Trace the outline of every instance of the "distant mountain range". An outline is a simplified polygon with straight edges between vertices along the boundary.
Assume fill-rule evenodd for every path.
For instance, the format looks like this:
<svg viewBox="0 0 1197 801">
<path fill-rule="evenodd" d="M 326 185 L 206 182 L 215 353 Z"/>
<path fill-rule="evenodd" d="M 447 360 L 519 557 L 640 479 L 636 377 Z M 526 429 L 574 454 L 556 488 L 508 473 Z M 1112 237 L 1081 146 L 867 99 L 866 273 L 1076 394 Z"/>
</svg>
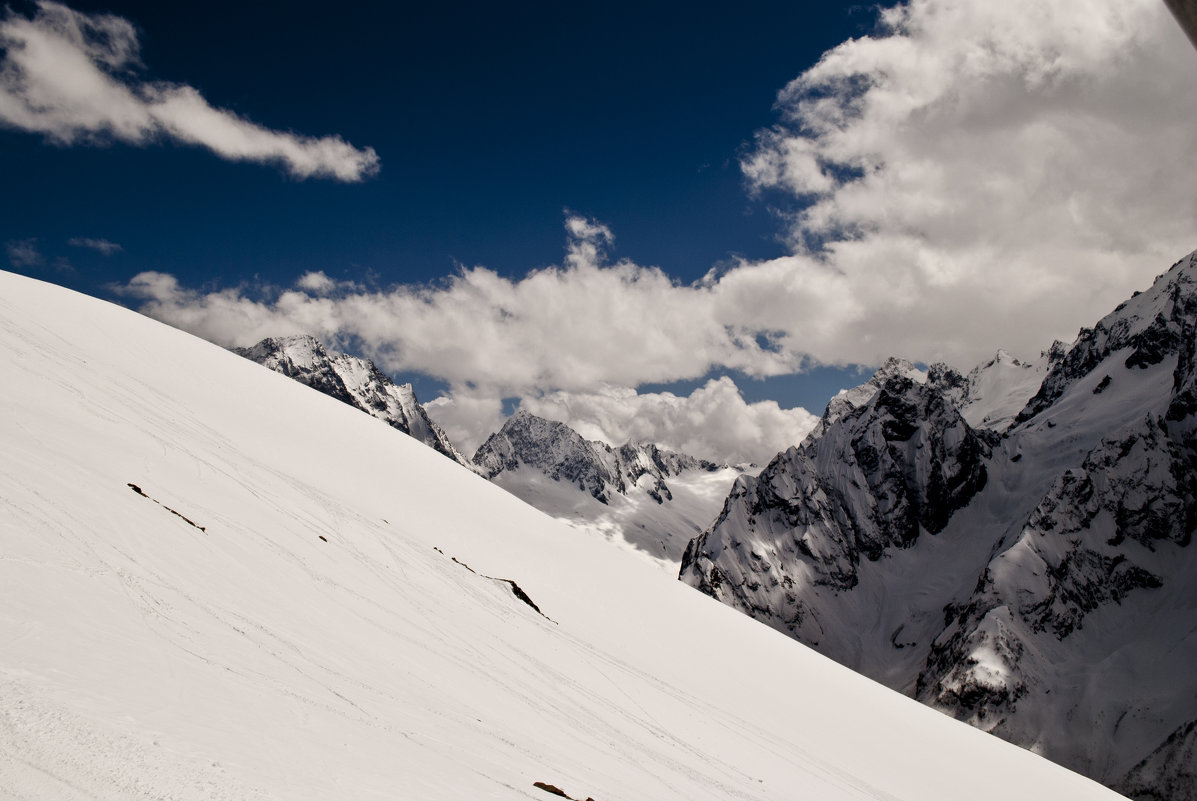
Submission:
<svg viewBox="0 0 1197 801">
<path fill-rule="evenodd" d="M 850 667 L 943 711 L 1099 780 L 1137 799 L 1197 799 L 1197 626 L 1197 551 L 1190 545 L 1197 526 L 1197 254 L 1183 260 L 1066 346 L 1056 343 L 1032 366 L 1002 355 L 964 376 L 944 365 L 933 365 L 925 375 L 906 362 L 890 361 L 867 383 L 831 402 L 820 424 L 803 443 L 780 454 L 757 476 L 738 479 L 716 522 L 685 549 L 681 579 Z"/>
<path fill-rule="evenodd" d="M 575 526 L 626 544 L 652 557 L 668 569 L 675 572 L 686 544 L 713 521 L 730 486 L 744 470 L 670 451 L 650 443 L 627 443 L 617 448 L 598 441 L 588 441 L 564 423 L 546 420 L 521 409 L 481 446 L 472 460 L 482 474 L 526 502 Z"/>
<path fill-rule="evenodd" d="M 630 547 L 675 572 L 686 544 L 713 521 L 731 484 L 744 470 L 718 464 L 646 443 L 627 443 L 617 448 L 595 441 L 588 441 L 565 424 L 518 411 L 469 458 L 461 454 L 418 401 L 410 384 L 396 384 L 367 359 L 328 351 L 310 335 L 266 339 L 235 352 L 373 416 L 487 478 L 538 509 L 573 525 Z"/>
</svg>

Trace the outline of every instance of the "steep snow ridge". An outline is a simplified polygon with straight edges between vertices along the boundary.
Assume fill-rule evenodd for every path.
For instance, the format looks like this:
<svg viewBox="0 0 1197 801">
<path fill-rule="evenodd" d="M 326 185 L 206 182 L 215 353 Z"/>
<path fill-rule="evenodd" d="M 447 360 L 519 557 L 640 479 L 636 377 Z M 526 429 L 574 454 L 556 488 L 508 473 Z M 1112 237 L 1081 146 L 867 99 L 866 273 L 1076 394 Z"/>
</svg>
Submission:
<svg viewBox="0 0 1197 801">
<path fill-rule="evenodd" d="M 1040 390 L 1018 416 L 1017 422 L 1023 422 L 1054 403 L 1072 383 L 1093 371 L 1115 351 L 1128 351 L 1123 363 L 1125 367 L 1149 367 L 1177 354 L 1186 340 L 1191 340 L 1197 315 L 1197 254 L 1190 254 L 1157 279 L 1150 292 L 1138 293 L 1101 320 L 1091 329 L 1083 329 L 1065 358 L 1055 365 L 1044 380 Z"/>
<path fill-rule="evenodd" d="M 1197 718 L 1197 635 L 1186 611 L 1197 607 L 1197 550 L 1190 545 L 1197 522 L 1197 404 L 1193 404 L 1197 266 L 1191 255 L 1080 337 L 1067 353 L 1049 352 L 1050 369 L 1040 389 L 1003 436 L 925 412 L 935 406 L 912 404 L 910 423 L 976 437 L 991 449 L 980 465 L 986 475 L 984 487 L 954 508 L 938 535 L 885 541 L 880 549 L 847 548 L 841 521 L 854 520 L 879 497 L 892 504 L 901 492 L 863 480 L 850 469 L 852 448 L 869 437 L 848 414 L 766 468 L 759 483 L 738 482 L 717 525 L 694 542 L 681 578 L 885 683 L 971 723 L 1143 798 L 1197 799 L 1197 765 L 1168 766 L 1168 759 L 1193 753 L 1184 727 Z M 933 366 L 925 391 L 940 393 L 945 408 L 970 397 L 974 385 Z M 824 553 L 847 554 L 835 563 L 853 567 L 850 582 L 828 581 Z M 825 463 L 812 457 L 830 452 L 837 455 Z M 743 582 L 752 592 L 728 591 Z"/>
<path fill-rule="evenodd" d="M 1116 797 L 1093 783 L 898 696 L 703 597 L 599 539 L 581 536 L 383 424 L 222 350 L 122 309 L 24 278 L 0 273 L 0 434 L 7 458 L 0 462 L 0 686 L 7 701 L 0 719 L 0 787 L 18 799 L 241 799 L 540 799 L 537 780 L 595 799 L 958 799 L 1094 799 Z M 513 579 L 551 621 L 518 599 L 508 581 Z"/>
<path fill-rule="evenodd" d="M 1197 763 L 1197 720 L 1191 720 L 1176 729 L 1158 749 L 1131 770 L 1121 788 L 1129 797 L 1151 801 L 1170 801 L 1191 798 L 1191 789 L 1197 782 L 1197 772 L 1194 768 Z"/>
<path fill-rule="evenodd" d="M 480 473 L 529 504 L 576 527 L 629 546 L 671 572 L 675 572 L 685 544 L 714 520 L 727 490 L 743 470 L 716 464 L 647 443 L 628 443 L 616 448 L 597 441 L 587 441 L 569 426 L 519 410 L 480 447 L 473 460 Z"/>
<path fill-rule="evenodd" d="M 417 400 L 410 384 L 397 385 L 370 361 L 345 354 L 330 355 L 321 344 L 311 336 L 300 335 L 289 337 L 264 339 L 250 348 L 234 349 L 238 354 L 307 385 L 373 416 L 383 421 L 463 465 L 471 467 L 470 461 L 456 449 L 438 425 L 432 421 Z"/>
</svg>

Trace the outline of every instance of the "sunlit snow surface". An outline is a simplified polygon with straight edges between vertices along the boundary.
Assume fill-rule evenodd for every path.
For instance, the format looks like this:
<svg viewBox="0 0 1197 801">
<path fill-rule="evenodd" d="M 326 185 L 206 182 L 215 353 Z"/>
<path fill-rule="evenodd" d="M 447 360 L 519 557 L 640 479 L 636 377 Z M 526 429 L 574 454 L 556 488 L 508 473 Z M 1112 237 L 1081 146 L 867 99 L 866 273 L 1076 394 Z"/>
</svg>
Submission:
<svg viewBox="0 0 1197 801">
<path fill-rule="evenodd" d="M 549 799 L 533 782 L 549 782 L 578 798 L 617 799 L 1076 799 L 1117 797 L 1099 786 L 861 678 L 670 578 L 634 554 L 560 524 L 377 420 L 211 345 L 110 305 L 16 276 L 0 273 L 0 797 L 20 799 Z M 483 576 L 515 580 L 551 621 L 513 596 L 509 584 Z"/>
</svg>

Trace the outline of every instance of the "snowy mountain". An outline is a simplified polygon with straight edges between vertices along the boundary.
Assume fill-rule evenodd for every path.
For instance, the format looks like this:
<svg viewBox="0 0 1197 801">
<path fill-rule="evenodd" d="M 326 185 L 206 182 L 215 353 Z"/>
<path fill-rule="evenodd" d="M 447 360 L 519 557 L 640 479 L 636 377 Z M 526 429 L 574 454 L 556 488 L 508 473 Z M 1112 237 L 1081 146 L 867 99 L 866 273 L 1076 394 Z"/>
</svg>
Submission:
<svg viewBox="0 0 1197 801">
<path fill-rule="evenodd" d="M 417 401 L 410 384 L 396 385 L 370 361 L 344 354 L 329 354 L 313 336 L 299 336 L 264 339 L 255 345 L 234 352 L 378 418 L 489 479 L 531 505 L 578 528 L 629 547 L 674 573 L 686 543 L 713 521 L 732 482 L 744 471 L 665 450 L 651 444 L 627 444 L 615 449 L 603 443 L 587 441 L 569 427 L 519 411 L 469 459 L 460 453 Z"/>
<path fill-rule="evenodd" d="M 473 460 L 481 474 L 536 508 L 580 528 L 629 545 L 675 572 L 685 545 L 715 519 L 724 496 L 741 470 L 659 448 L 655 444 L 631 443 L 615 448 L 599 441 L 589 441 L 563 423 L 544 419 L 520 409 L 478 449 Z"/>
<path fill-rule="evenodd" d="M 410 384 L 397 385 L 370 361 L 345 354 L 329 354 L 321 344 L 311 336 L 299 335 L 288 337 L 264 339 L 251 347 L 234 349 L 238 354 L 320 391 L 383 421 L 463 465 L 470 466 L 469 460 L 454 447 L 440 427 L 430 418 L 417 400 Z"/>
<path fill-rule="evenodd" d="M 0 559 L 0 787 L 4 796 L 29 800 L 108 799 L 550 799 L 550 785 L 576 798 L 618 799 L 960 799 L 1114 799 L 1101 786 L 887 690 L 702 596 L 611 544 L 575 532 L 375 419 L 209 344 L 123 309 L 30 279 L 0 273 Z"/>
<path fill-rule="evenodd" d="M 681 579 L 859 671 L 957 717 L 1140 798 L 1197 799 L 1193 730 L 1197 722 L 1197 632 L 1190 619 L 1197 602 L 1197 552 L 1190 545 L 1197 522 L 1197 355 L 1197 259 L 1194 253 L 1064 348 L 1054 345 L 1037 366 L 1023 366 L 1002 355 L 964 377 L 947 367 L 933 366 L 922 384 L 896 361 L 834 410 L 803 444 L 780 455 L 756 478 L 739 479 L 715 524 L 686 548 Z M 1037 390 L 1030 385 L 1036 371 L 1045 371 Z"/>
<path fill-rule="evenodd" d="M 1068 346 L 1058 340 L 1034 362 L 1021 361 L 1000 349 L 994 358 L 976 367 L 964 377 L 945 364 L 934 364 L 929 371 L 930 377 L 952 401 L 970 426 L 1004 432 L 1024 408 L 1028 399 L 1036 393 L 1048 372 L 1066 356 Z"/>
</svg>

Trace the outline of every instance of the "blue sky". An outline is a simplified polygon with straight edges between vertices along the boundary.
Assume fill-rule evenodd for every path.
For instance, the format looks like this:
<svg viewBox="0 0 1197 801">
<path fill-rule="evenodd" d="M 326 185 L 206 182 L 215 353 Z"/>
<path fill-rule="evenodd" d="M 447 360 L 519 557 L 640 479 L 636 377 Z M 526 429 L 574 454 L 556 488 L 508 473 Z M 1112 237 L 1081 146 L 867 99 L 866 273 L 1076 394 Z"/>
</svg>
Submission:
<svg viewBox="0 0 1197 801">
<path fill-rule="evenodd" d="M 1091 322 L 1193 246 L 1194 194 L 1172 164 L 1192 158 L 1197 116 L 1192 51 L 1159 2 L 1097 0 L 1084 16 L 1035 0 L 1000 5 L 917 0 L 888 8 L 843 2 L 754 3 L 687 8 L 671 3 L 457 5 L 253 3 L 12 3 L 0 28 L 0 235 L 10 269 L 121 302 L 225 345 L 300 329 L 371 356 L 395 376 L 412 377 L 450 431 L 471 445 L 515 403 L 564 416 L 611 440 L 634 433 L 732 458 L 767 455 L 798 435 L 835 390 L 856 383 L 889 354 L 967 368 L 1001 346 L 1028 357 Z M 696 420 L 729 433 L 717 442 L 695 433 Z"/>
<path fill-rule="evenodd" d="M 0 132 L 0 169 L 9 188 L 0 201 L 6 239 L 36 237 L 48 258 L 69 257 L 81 274 L 57 279 L 96 292 L 143 269 L 168 269 L 186 283 L 234 283 L 253 275 L 283 283 L 310 269 L 355 279 L 371 273 L 383 282 L 433 280 L 458 264 L 483 264 L 510 276 L 561 261 L 564 209 L 601 220 L 618 234 L 618 251 L 691 281 L 734 252 L 760 258 L 783 253 L 767 203 L 747 198 L 736 156 L 755 131 L 771 123 L 776 92 L 830 46 L 871 28 L 874 15 L 859 4 L 829 2 L 748 4 L 733 8 L 681 9 L 676 3 L 492 4 L 351 3 L 331 14 L 326 4 L 252 3 L 163 4 L 74 2 L 78 12 L 113 12 L 138 26 L 144 77 L 192 85 L 212 103 L 268 127 L 312 135 L 338 134 L 355 146 L 375 148 L 382 162 L 380 173 L 357 184 L 291 179 L 278 168 L 224 162 L 195 147 L 173 144 L 57 147 L 21 131 Z M 93 259 L 64 245 L 71 236 L 103 237 L 123 245 L 120 259 Z"/>
</svg>

